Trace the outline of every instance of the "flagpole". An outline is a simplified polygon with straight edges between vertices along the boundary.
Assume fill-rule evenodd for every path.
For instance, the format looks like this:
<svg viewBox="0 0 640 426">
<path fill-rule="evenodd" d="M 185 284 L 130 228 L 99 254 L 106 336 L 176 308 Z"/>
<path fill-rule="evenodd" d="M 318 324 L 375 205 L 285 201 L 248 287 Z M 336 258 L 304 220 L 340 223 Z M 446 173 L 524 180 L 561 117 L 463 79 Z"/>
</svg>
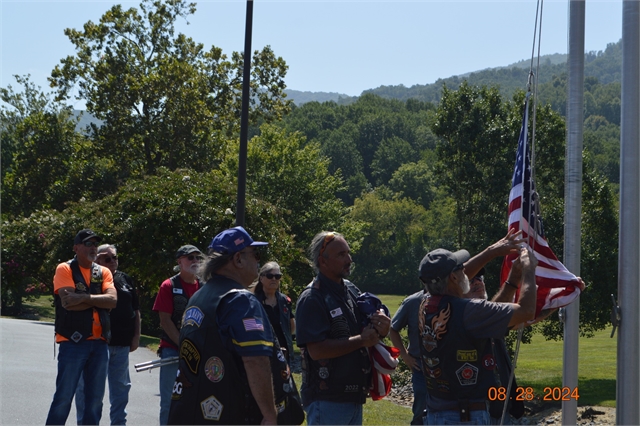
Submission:
<svg viewBox="0 0 640 426">
<path fill-rule="evenodd" d="M 624 0 L 622 8 L 622 57 L 621 114 L 620 185 L 618 287 L 618 303 L 620 307 L 621 321 L 618 330 L 617 355 L 616 424 L 640 424 L 640 410 L 638 402 L 640 398 L 640 338 L 639 334 L 640 324 L 639 314 L 640 304 L 640 292 L 638 282 L 640 275 L 639 259 L 640 247 L 640 205 L 639 198 L 640 176 L 639 170 L 640 166 L 640 58 L 640 3 L 636 0 Z"/>
<path fill-rule="evenodd" d="M 583 107 L 584 73 L 585 0 L 569 0 L 568 63 L 567 131 L 567 138 L 565 164 L 565 218 L 564 241 L 564 263 L 568 270 L 578 276 L 580 275 L 581 241 L 581 212 L 583 127 L 584 116 Z M 563 386 L 572 390 L 578 388 L 579 298 L 565 308 L 564 323 L 563 380 Z M 575 425 L 577 421 L 577 399 L 571 398 L 567 401 L 562 400 L 562 425 Z"/>
</svg>

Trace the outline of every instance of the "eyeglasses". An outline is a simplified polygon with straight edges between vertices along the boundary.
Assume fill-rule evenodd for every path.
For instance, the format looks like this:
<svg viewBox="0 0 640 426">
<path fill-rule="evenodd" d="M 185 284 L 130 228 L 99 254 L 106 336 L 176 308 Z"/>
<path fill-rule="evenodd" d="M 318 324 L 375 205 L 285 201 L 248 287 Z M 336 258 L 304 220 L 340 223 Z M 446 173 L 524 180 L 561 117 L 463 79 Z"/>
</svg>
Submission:
<svg viewBox="0 0 640 426">
<path fill-rule="evenodd" d="M 238 252 L 242 255 L 243 254 L 252 254 L 254 257 L 256 261 L 260 261 L 260 255 L 256 250 L 252 250 L 250 251 L 244 251 Z"/>
<path fill-rule="evenodd" d="M 101 244 L 99 242 L 95 241 L 87 241 L 83 242 L 83 244 L 85 247 L 97 247 Z"/>
<path fill-rule="evenodd" d="M 329 232 L 325 235 L 324 240 L 319 252 L 319 256 L 322 256 L 328 244 L 335 239 L 336 236 L 334 232 Z"/>
<path fill-rule="evenodd" d="M 203 259 L 203 257 L 202 256 L 194 255 L 191 255 L 187 256 L 187 259 L 192 262 L 195 260 L 202 261 Z"/>
<path fill-rule="evenodd" d="M 269 273 L 264 275 L 267 279 L 273 279 L 280 280 L 282 278 L 282 274 L 273 274 Z"/>
<path fill-rule="evenodd" d="M 116 256 L 113 256 L 109 257 L 104 257 L 103 260 L 105 263 L 109 263 L 113 261 L 117 261 L 118 259 L 118 257 Z"/>
</svg>

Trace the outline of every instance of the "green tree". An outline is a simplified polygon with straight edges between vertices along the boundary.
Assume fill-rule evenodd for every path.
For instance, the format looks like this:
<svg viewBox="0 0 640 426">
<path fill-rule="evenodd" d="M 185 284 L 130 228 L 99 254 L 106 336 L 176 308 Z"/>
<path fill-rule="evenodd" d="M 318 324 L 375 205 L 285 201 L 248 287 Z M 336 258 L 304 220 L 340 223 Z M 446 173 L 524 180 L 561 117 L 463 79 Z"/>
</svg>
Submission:
<svg viewBox="0 0 640 426">
<path fill-rule="evenodd" d="M 186 18 L 195 12 L 196 6 L 183 0 L 159 1 L 143 0 L 138 11 L 135 7 L 124 11 L 121 5 L 114 6 L 103 15 L 98 24 L 88 21 L 81 30 L 66 29 L 65 33 L 75 47 L 77 54 L 65 58 L 55 67 L 50 78 L 51 86 L 58 88 L 58 99 L 69 99 L 73 86 L 77 87 L 76 99 L 86 101 L 87 110 L 103 122 L 102 126 L 93 130 L 100 142 L 100 157 L 126 160 L 119 169 L 122 178 L 140 174 L 154 174 L 159 167 L 177 168 L 186 167 L 202 171 L 220 163 L 224 138 L 238 133 L 241 104 L 243 57 L 235 51 L 229 60 L 215 45 L 207 51 L 203 45 L 182 34 L 176 34 L 174 26 L 178 17 Z M 278 119 L 289 111 L 289 102 L 284 99 L 284 77 L 287 67 L 283 59 L 276 56 L 268 46 L 253 55 L 251 78 L 252 94 L 250 116 L 251 123 L 261 119 L 267 121 Z"/>
</svg>

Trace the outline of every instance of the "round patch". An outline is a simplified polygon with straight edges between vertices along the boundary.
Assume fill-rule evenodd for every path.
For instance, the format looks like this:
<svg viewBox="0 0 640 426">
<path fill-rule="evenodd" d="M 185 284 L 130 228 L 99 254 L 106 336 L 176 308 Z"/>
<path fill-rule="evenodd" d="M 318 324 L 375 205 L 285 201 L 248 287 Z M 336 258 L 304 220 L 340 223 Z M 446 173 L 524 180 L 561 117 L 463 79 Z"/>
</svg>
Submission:
<svg viewBox="0 0 640 426">
<path fill-rule="evenodd" d="M 219 382 L 224 376 L 224 365 L 222 361 L 217 357 L 211 357 L 206 361 L 204 371 L 205 369 L 205 374 L 209 380 L 215 383 Z"/>
<path fill-rule="evenodd" d="M 488 354 L 483 357 L 482 362 L 483 367 L 487 370 L 494 370 L 496 366 L 496 363 L 494 357 L 490 354 Z"/>
<path fill-rule="evenodd" d="M 291 388 L 289 384 L 288 383 L 284 383 L 286 384 L 283 384 L 283 388 L 284 392 L 289 393 L 291 390 Z"/>
<path fill-rule="evenodd" d="M 327 379 L 329 376 L 329 372 L 327 367 L 322 367 L 320 368 L 319 369 L 319 373 L 320 378 L 325 379 Z"/>
</svg>

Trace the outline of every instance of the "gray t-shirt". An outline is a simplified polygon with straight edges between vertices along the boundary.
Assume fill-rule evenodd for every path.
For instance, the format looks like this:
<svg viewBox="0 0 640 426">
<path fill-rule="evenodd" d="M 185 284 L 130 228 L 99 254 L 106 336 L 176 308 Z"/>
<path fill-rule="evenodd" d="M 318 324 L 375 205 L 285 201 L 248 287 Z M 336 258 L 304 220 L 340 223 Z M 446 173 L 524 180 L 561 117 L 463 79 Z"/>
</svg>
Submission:
<svg viewBox="0 0 640 426">
<path fill-rule="evenodd" d="M 419 350 L 420 340 L 418 323 L 418 319 L 420 304 L 425 293 L 424 291 L 419 291 L 409 296 L 403 300 L 400 306 L 394 315 L 391 322 L 391 328 L 399 333 L 403 328 L 408 327 L 408 334 L 409 342 L 407 352 L 413 357 L 420 360 L 420 348 Z"/>
</svg>

